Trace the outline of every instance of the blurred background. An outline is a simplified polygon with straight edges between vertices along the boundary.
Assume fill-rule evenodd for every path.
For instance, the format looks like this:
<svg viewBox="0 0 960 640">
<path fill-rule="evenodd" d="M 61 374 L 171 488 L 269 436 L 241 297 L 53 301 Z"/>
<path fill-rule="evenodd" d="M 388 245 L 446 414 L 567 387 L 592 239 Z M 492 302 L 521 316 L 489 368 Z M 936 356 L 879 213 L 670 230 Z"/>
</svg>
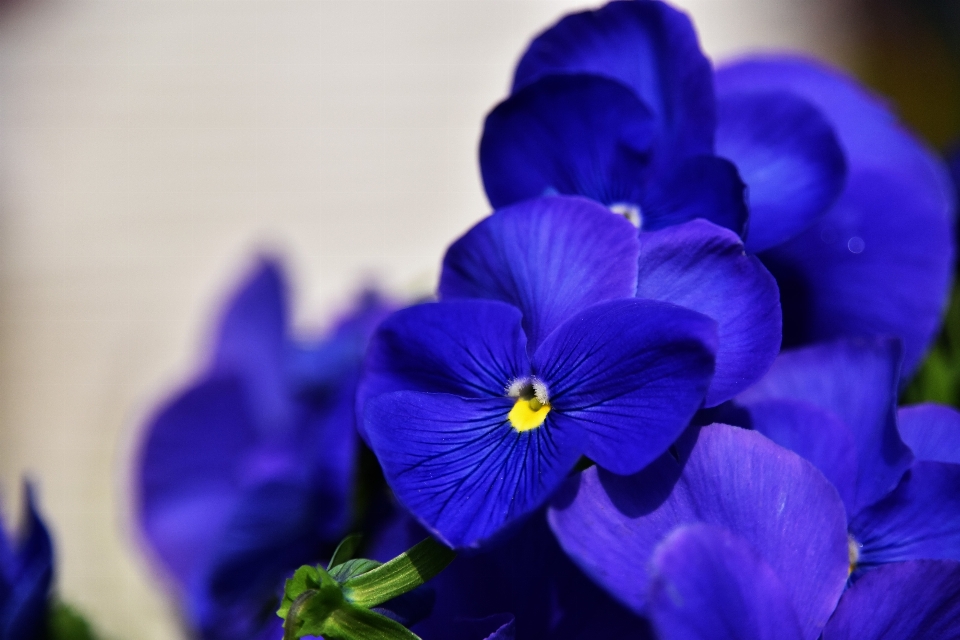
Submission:
<svg viewBox="0 0 960 640">
<path fill-rule="evenodd" d="M 59 590 L 109 638 L 168 639 L 177 637 L 176 613 L 141 550 L 130 520 L 131 459 L 144 417 L 198 367 L 218 307 L 259 253 L 281 256 L 293 278 L 296 322 L 306 334 L 317 330 L 364 283 L 377 282 L 402 296 L 431 290 L 445 246 L 488 211 L 475 159 L 484 114 L 507 92 L 514 63 L 532 36 L 583 2 L 516 0 L 186 0 L 0 0 L 0 494 L 5 514 L 19 509 L 20 477 L 34 478 L 59 551 Z M 960 133 L 960 3 L 934 0 L 684 0 L 675 3 L 692 13 L 707 52 L 717 62 L 758 48 L 806 51 L 847 69 L 890 96 L 901 112 L 932 144 L 942 148 Z"/>
</svg>

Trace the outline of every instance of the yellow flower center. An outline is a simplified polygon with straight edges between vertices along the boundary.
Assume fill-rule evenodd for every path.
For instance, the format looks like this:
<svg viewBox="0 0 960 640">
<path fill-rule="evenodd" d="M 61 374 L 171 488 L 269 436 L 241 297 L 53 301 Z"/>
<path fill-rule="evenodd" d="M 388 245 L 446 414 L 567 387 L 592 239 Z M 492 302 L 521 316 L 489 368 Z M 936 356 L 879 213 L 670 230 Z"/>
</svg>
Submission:
<svg viewBox="0 0 960 640">
<path fill-rule="evenodd" d="M 523 432 L 531 430 L 541 426 L 545 419 L 551 408 L 549 403 L 543 404 L 537 397 L 529 398 L 519 397 L 508 415 L 510 423 L 517 432 Z"/>
<path fill-rule="evenodd" d="M 848 557 L 849 561 L 848 570 L 848 576 L 851 575 L 856 568 L 859 561 L 860 551 L 860 544 L 850 535 L 848 535 Z"/>
</svg>

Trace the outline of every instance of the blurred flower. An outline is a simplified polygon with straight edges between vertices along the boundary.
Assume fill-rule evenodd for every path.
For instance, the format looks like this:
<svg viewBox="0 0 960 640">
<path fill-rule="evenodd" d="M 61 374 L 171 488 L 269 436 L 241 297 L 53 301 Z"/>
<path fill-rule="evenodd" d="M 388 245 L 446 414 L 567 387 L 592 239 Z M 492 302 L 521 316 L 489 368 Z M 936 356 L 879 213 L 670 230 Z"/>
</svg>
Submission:
<svg viewBox="0 0 960 640">
<path fill-rule="evenodd" d="M 178 589 L 189 624 L 208 638 L 247 638 L 276 636 L 280 620 L 274 615 L 284 578 L 301 564 L 316 562 L 329 553 L 351 525 L 358 446 L 354 422 L 354 396 L 362 354 L 370 332 L 391 307 L 370 292 L 318 342 L 299 342 L 290 337 L 286 292 L 279 266 L 264 260 L 231 299 L 222 318 L 210 363 L 192 384 L 165 403 L 149 422 L 139 457 L 138 516 L 146 541 Z"/>
<path fill-rule="evenodd" d="M 53 578 L 53 550 L 50 536 L 37 511 L 33 491 L 28 484 L 25 489 L 25 516 L 20 535 L 13 540 L 0 521 L 0 640 L 41 640 L 47 638 L 48 611 L 51 585 Z"/>
</svg>

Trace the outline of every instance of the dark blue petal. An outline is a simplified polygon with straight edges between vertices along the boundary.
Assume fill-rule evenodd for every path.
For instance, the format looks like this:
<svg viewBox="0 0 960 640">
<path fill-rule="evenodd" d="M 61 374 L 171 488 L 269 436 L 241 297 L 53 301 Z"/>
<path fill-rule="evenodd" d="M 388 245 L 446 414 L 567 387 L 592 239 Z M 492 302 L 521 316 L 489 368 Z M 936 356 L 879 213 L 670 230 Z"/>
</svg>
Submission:
<svg viewBox="0 0 960 640">
<path fill-rule="evenodd" d="M 586 73 L 613 78 L 629 86 L 652 110 L 658 121 L 659 139 L 679 155 L 711 152 L 714 128 L 714 101 L 711 64 L 700 50 L 695 29 L 686 15 L 661 2 L 612 2 L 597 10 L 569 15 L 535 39 L 518 64 L 514 81 L 514 92 L 544 76 L 559 74 Z"/>
<path fill-rule="evenodd" d="M 251 402 L 250 408 L 257 420 L 258 428 L 268 430 L 284 424 L 291 418 L 291 411 L 285 377 L 285 365 L 287 318 L 287 296 L 285 283 L 279 265 L 269 260 L 262 260 L 228 303 L 219 326 L 212 368 L 213 375 L 224 374 L 240 376 L 246 385 Z"/>
<path fill-rule="evenodd" d="M 215 549 L 219 533 L 239 497 L 243 478 L 238 468 L 258 441 L 240 381 L 235 378 L 216 378 L 201 382 L 160 409 L 148 427 L 140 454 L 139 471 L 139 518 L 147 540 L 166 568 L 181 585 L 187 584 Z"/>
<path fill-rule="evenodd" d="M 446 394 L 401 391 L 375 397 L 367 403 L 365 426 L 369 441 L 383 468 L 386 479 L 401 503 L 441 540 L 453 548 L 476 547 L 543 504 L 571 469 L 583 451 L 583 433 L 554 421 L 550 414 L 540 427 L 521 432 L 512 427 L 507 417 L 514 403 L 513 397 L 469 399 Z"/>
<path fill-rule="evenodd" d="M 865 575 L 846 591 L 824 632 L 823 640 L 941 640 L 956 637 L 960 622 L 960 563 L 945 561 L 916 561 L 887 565 Z"/>
<path fill-rule="evenodd" d="M 930 403 L 900 408 L 897 415 L 899 432 L 906 445 L 910 448 L 917 459 L 960 464 L 960 413 L 955 408 Z"/>
<path fill-rule="evenodd" d="M 642 229 L 655 230 L 701 218 L 731 230 L 742 236 L 746 231 L 748 212 L 745 196 L 745 187 L 733 163 L 722 158 L 708 155 L 690 157 L 670 167 L 658 168 L 658 172 L 651 181 L 642 201 Z"/>
<path fill-rule="evenodd" d="M 856 81 L 813 61 L 788 57 L 753 58 L 718 70 L 716 78 L 720 93 L 762 90 L 791 92 L 813 104 L 832 125 L 848 162 L 848 181 L 839 199 L 819 222 L 787 243 L 761 256 L 780 283 L 784 314 L 784 340 L 787 346 L 825 340 L 844 335 L 882 334 L 899 336 L 904 342 L 904 371 L 907 375 L 915 369 L 936 332 L 947 298 L 952 272 L 954 245 L 951 221 L 954 204 L 954 192 L 942 162 L 919 141 L 899 125 L 885 102 L 864 90 Z"/>
<path fill-rule="evenodd" d="M 649 602 L 649 614 L 661 640 L 800 640 L 803 636 L 788 593 L 781 580 L 764 560 L 741 538 L 720 527 L 702 524 L 678 528 L 654 551 Z"/>
<path fill-rule="evenodd" d="M 34 493 L 28 483 L 25 488 L 25 517 L 22 530 L 23 534 L 18 542 L 11 588 L 0 605 L 0 638 L 13 640 L 45 637 L 46 617 L 54 571 L 53 548 L 49 533 L 36 508 Z"/>
<path fill-rule="evenodd" d="M 582 195 L 606 204 L 640 203 L 649 166 L 654 123 L 648 108 L 623 84 L 597 76 L 572 75 L 548 77 L 522 89 L 500 104 L 487 116 L 480 145 L 480 163 L 485 189 L 491 203 L 496 209 L 522 200 L 549 194 Z"/>
<path fill-rule="evenodd" d="M 895 487 L 913 459 L 910 452 L 900 439 L 895 420 L 900 353 L 899 342 L 885 338 L 842 340 L 785 352 L 777 359 L 766 376 L 740 396 L 739 401 L 748 404 L 760 399 L 789 399 L 809 402 L 834 414 L 851 430 L 857 447 L 858 470 L 857 486 L 851 514 L 883 497 Z"/>
<path fill-rule="evenodd" d="M 743 405 L 749 416 L 749 426 L 766 436 L 781 446 L 793 451 L 816 466 L 833 485 L 841 496 L 848 513 L 852 513 L 856 496 L 858 473 L 857 448 L 852 431 L 834 414 L 811 403 L 797 400 L 769 399 L 750 402 Z"/>
<path fill-rule="evenodd" d="M 701 404 L 712 375 L 716 342 L 716 323 L 701 314 L 669 304 L 648 300 L 629 299 L 597 304 L 563 325 L 547 338 L 535 354 L 533 360 L 534 371 L 547 386 L 554 422 L 571 430 L 584 430 L 589 436 L 585 454 L 600 465 L 617 473 L 634 473 L 658 457 L 677 439 Z"/>
<path fill-rule="evenodd" d="M 885 498 L 861 511 L 850 523 L 850 531 L 860 546 L 860 566 L 865 567 L 904 560 L 925 559 L 943 559 L 960 560 L 960 465 L 921 461 L 915 463 L 895 490 Z"/>
<path fill-rule="evenodd" d="M 724 527 L 743 538 L 776 573 L 787 589 L 807 640 L 816 638 L 833 609 L 847 580 L 848 554 L 845 510 L 834 488 L 811 464 L 755 432 L 723 424 L 704 427 L 683 466 L 667 454 L 647 469 L 631 477 L 616 476 L 595 467 L 585 471 L 555 499 L 549 514 L 551 525 L 564 549 L 589 575 L 635 611 L 644 612 L 652 549 L 678 526 L 702 522 Z"/>
<path fill-rule="evenodd" d="M 439 288 L 441 299 L 484 298 L 506 302 L 521 310 L 529 351 L 533 352 L 543 339 L 563 322 L 592 304 L 612 299 L 632 297 L 636 289 L 639 245 L 635 228 L 622 217 L 593 202 L 578 198 L 553 197 L 528 201 L 498 211 L 483 220 L 450 247 L 444 259 Z"/>
<path fill-rule="evenodd" d="M 844 187 L 846 176 L 846 162 L 832 127 L 814 106 L 796 95 L 782 91 L 721 91 L 718 95 L 717 153 L 733 161 L 748 189 L 750 225 L 745 247 L 752 253 L 760 252 L 785 242 L 810 226 L 832 205 Z"/>
<path fill-rule="evenodd" d="M 731 398 L 761 377 L 768 369 L 780 350 L 781 320 L 779 296 L 775 280 L 757 258 L 745 255 L 740 239 L 733 233 L 704 221 L 694 221 L 656 232 L 640 234 L 641 253 L 637 297 L 670 302 L 702 313 L 718 322 L 718 344 L 715 373 L 706 401 L 707 406 L 714 406 Z"/>
<path fill-rule="evenodd" d="M 465 397 L 504 397 L 509 384 L 519 377 L 529 375 L 529 366 L 526 351 L 526 338 L 521 327 L 521 312 L 515 307 L 498 301 L 476 300 L 458 300 L 444 303 L 427 303 L 400 310 L 386 319 L 371 338 L 364 363 L 364 372 L 357 392 L 357 416 L 364 416 L 364 405 L 372 398 L 391 391 L 406 390 L 453 394 Z M 365 421 L 357 425 L 365 439 Z"/>
<path fill-rule="evenodd" d="M 511 614 L 504 613 L 474 620 L 459 620 L 453 626 L 452 632 L 444 639 L 469 640 L 514 640 L 516 636 L 515 621 Z M 432 640 L 428 636 L 425 640 Z"/>
</svg>

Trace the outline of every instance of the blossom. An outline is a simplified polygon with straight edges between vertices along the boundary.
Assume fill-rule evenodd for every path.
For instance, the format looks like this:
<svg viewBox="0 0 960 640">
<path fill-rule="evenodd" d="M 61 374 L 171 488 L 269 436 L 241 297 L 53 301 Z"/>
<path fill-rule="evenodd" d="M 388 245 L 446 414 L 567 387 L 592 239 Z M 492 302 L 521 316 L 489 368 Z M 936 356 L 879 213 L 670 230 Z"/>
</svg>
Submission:
<svg viewBox="0 0 960 640">
<path fill-rule="evenodd" d="M 891 334 L 904 340 L 904 371 L 914 371 L 936 331 L 948 289 L 954 248 L 950 224 L 955 199 L 942 163 L 895 119 L 886 106 L 852 79 L 815 61 L 785 56 L 756 57 L 722 66 L 715 75 L 701 51 L 689 18 L 657 0 L 614 1 L 597 10 L 569 15 L 535 38 L 519 62 L 510 96 L 488 115 L 480 148 L 481 169 L 490 202 L 498 207 L 547 192 L 587 196 L 632 219 L 643 230 L 655 230 L 702 217 L 744 236 L 747 251 L 758 255 L 778 279 L 784 311 L 784 345 L 800 345 L 848 335 Z"/>
<path fill-rule="evenodd" d="M 194 382 L 168 400 L 151 419 L 139 451 L 137 517 L 147 542 L 178 590 L 190 623 L 208 638 L 272 636 L 280 624 L 270 609 L 286 575 L 302 563 L 318 561 L 346 533 L 352 517 L 351 506 L 358 443 L 354 428 L 353 400 L 362 352 L 371 329 L 387 311 L 387 305 L 374 294 L 365 295 L 320 341 L 296 342 L 290 335 L 285 287 L 279 265 L 263 260 L 229 302 L 220 322 L 211 360 Z"/>
<path fill-rule="evenodd" d="M 0 637 L 4 640 L 24 640 L 45 638 L 50 592 L 54 569 L 53 549 L 51 539 L 46 527 L 38 512 L 33 490 L 27 485 L 24 492 L 24 503 L 25 515 L 20 534 L 14 541 L 0 522 Z"/>
<path fill-rule="evenodd" d="M 441 281 L 441 302 L 423 304 L 398 311 L 384 321 L 371 340 L 357 402 L 364 414 L 364 432 L 396 496 L 432 533 L 454 548 L 478 546 L 543 504 L 582 455 L 617 473 L 634 473 L 660 455 L 682 431 L 704 398 L 714 371 L 717 324 L 705 315 L 662 301 L 636 298 L 638 239 L 628 223 L 587 200 L 556 197 L 526 202 L 496 214 L 452 247 Z M 500 266 L 481 264 L 489 258 Z M 472 297 L 451 295 L 452 289 Z"/>
</svg>

